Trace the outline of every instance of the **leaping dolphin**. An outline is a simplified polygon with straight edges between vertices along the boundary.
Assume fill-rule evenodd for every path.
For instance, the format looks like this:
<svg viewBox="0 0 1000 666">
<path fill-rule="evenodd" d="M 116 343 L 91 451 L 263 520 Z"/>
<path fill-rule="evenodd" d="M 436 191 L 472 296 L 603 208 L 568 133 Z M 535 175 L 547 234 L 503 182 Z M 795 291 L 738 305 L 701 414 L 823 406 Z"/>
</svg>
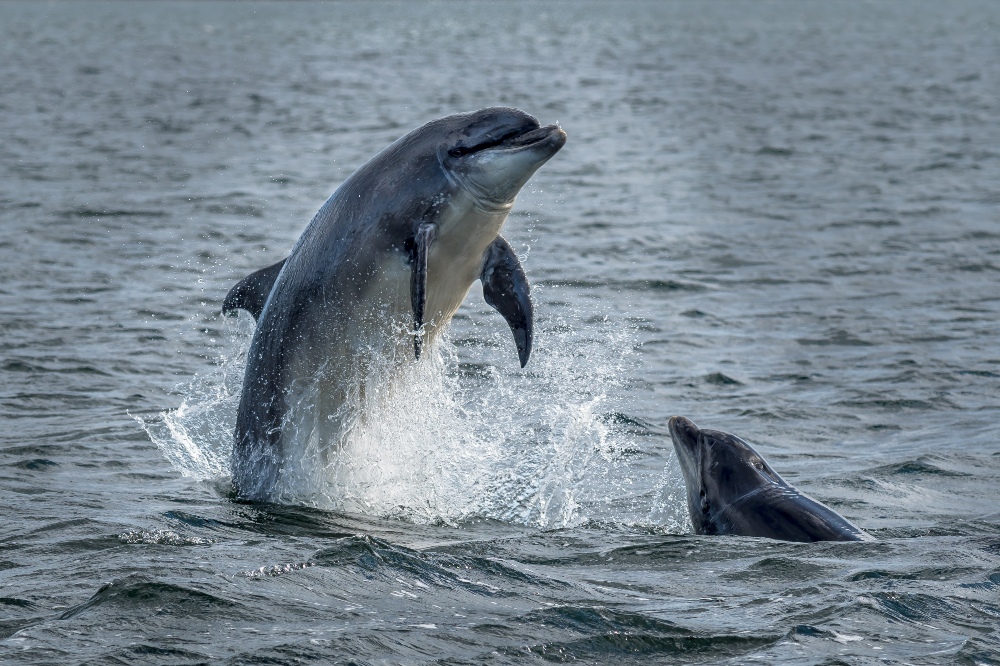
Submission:
<svg viewBox="0 0 1000 666">
<path fill-rule="evenodd" d="M 531 354 L 533 314 L 527 279 L 515 253 L 499 233 L 521 187 L 566 141 L 566 133 L 556 125 L 542 127 L 535 118 L 517 109 L 498 107 L 436 119 L 397 140 L 357 170 L 333 194 L 307 226 L 287 258 L 240 281 L 225 298 L 223 311 L 231 314 L 242 307 L 258 320 L 247 359 L 232 456 L 232 478 L 237 497 L 250 500 L 278 500 L 289 490 L 281 484 L 292 468 L 325 464 L 324 460 L 302 460 L 337 448 L 366 394 L 381 391 L 391 372 L 432 343 L 455 313 L 475 280 L 481 279 L 485 301 L 502 314 L 512 330 L 522 368 Z"/>
<path fill-rule="evenodd" d="M 798 542 L 872 540 L 869 535 L 823 504 L 797 490 L 778 475 L 747 442 L 730 433 L 699 428 L 687 418 L 675 416 L 669 420 L 669 429 L 687 488 L 689 514 L 696 534 L 724 534 L 759 537 Z"/>
</svg>

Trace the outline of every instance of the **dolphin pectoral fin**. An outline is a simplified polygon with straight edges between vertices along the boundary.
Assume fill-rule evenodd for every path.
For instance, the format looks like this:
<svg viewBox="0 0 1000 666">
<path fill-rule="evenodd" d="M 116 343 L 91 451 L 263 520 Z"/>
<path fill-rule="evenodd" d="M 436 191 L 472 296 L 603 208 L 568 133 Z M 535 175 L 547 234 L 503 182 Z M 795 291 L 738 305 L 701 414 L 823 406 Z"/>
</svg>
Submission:
<svg viewBox="0 0 1000 666">
<path fill-rule="evenodd" d="M 487 249 L 480 277 L 486 302 L 500 313 L 507 322 L 513 334 L 517 348 L 521 367 L 525 367 L 531 354 L 533 331 L 533 312 L 528 281 L 515 253 L 506 240 L 499 236 Z"/>
<path fill-rule="evenodd" d="M 427 267 L 430 248 L 436 233 L 436 225 L 428 223 L 424 223 L 419 226 L 414 238 L 412 262 L 411 287 L 411 301 L 414 317 L 414 350 L 416 359 L 420 358 L 422 348 L 424 317 L 427 299 Z"/>
<path fill-rule="evenodd" d="M 271 266 L 254 272 L 239 282 L 230 290 L 225 299 L 222 308 L 223 315 L 236 316 L 238 308 L 248 311 L 257 321 L 263 309 L 274 283 L 286 260 L 282 260 Z"/>
</svg>

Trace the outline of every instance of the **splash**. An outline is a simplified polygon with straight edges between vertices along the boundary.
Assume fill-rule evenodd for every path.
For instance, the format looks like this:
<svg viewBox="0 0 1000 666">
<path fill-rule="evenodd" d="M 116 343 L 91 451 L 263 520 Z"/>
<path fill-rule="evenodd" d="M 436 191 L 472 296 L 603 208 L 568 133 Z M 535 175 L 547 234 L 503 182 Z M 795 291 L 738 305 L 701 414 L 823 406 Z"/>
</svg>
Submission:
<svg viewBox="0 0 1000 666">
<path fill-rule="evenodd" d="M 163 412 L 156 418 L 149 419 L 133 415 L 172 466 L 185 477 L 201 481 L 218 480 L 229 476 L 233 434 L 246 357 L 252 336 L 254 322 L 249 318 L 241 315 L 234 326 L 227 328 L 226 346 L 215 368 L 207 374 L 196 374 L 189 383 L 176 389 L 184 397 L 178 409 Z"/>
<path fill-rule="evenodd" d="M 639 484 L 630 454 L 636 451 L 635 437 L 606 417 L 619 406 L 634 344 L 632 330 L 618 321 L 589 322 L 582 332 L 565 319 L 557 318 L 536 324 L 536 347 L 527 371 L 489 362 L 510 345 L 505 331 L 495 330 L 474 346 L 456 344 L 446 336 L 417 363 L 405 363 L 385 389 L 365 398 L 359 416 L 346 426 L 339 446 L 307 441 L 302 458 L 285 469 L 277 498 L 282 502 L 426 523 L 453 523 L 476 516 L 545 528 L 569 527 L 591 521 L 643 522 L 651 513 L 649 485 Z M 228 476 L 233 427 L 253 322 L 241 315 L 240 324 L 230 330 L 219 363 L 212 372 L 195 377 L 182 391 L 181 406 L 142 424 L 164 455 L 185 477 L 214 481 Z M 660 473 L 653 475 L 673 491 L 674 480 Z"/>
</svg>

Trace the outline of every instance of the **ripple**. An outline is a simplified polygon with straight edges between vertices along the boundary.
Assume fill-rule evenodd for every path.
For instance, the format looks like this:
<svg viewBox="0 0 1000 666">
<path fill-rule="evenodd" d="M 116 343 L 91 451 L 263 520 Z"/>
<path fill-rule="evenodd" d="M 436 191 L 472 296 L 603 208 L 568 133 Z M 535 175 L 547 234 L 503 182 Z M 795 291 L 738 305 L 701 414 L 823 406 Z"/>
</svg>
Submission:
<svg viewBox="0 0 1000 666">
<path fill-rule="evenodd" d="M 817 564 L 809 561 L 795 558 L 777 557 L 769 557 L 757 561 L 740 571 L 725 573 L 724 578 L 728 580 L 752 581 L 756 582 L 769 581 L 798 581 L 823 580 L 832 567 Z"/>
<path fill-rule="evenodd" d="M 702 377 L 703 381 L 708 384 L 718 386 L 742 386 L 743 383 L 721 372 L 714 372 Z"/>
<path fill-rule="evenodd" d="M 318 565 L 340 567 L 348 564 L 359 567 L 388 581 L 393 581 L 401 574 L 418 583 L 427 586 L 461 589 L 479 595 L 505 597 L 513 595 L 515 587 L 524 586 L 528 588 L 566 588 L 567 584 L 525 572 L 493 558 L 451 555 L 444 553 L 421 553 L 390 544 L 373 537 L 366 535 L 341 539 L 337 545 L 318 552 L 310 559 Z"/>
<path fill-rule="evenodd" d="M 9 464 L 8 466 L 26 470 L 39 471 L 47 470 L 53 467 L 58 467 L 59 463 L 48 459 L 36 458 L 37 459 L 24 460 L 14 463 Z"/>
<path fill-rule="evenodd" d="M 271 578 L 287 574 L 314 566 L 310 561 L 304 563 L 282 564 L 261 567 L 251 571 L 241 571 L 238 575 L 252 579 L 262 579 Z"/>
<path fill-rule="evenodd" d="M 920 622 L 944 619 L 955 613 L 955 608 L 947 601 L 936 596 L 920 593 L 880 592 L 875 592 L 862 599 L 892 619 L 905 622 Z"/>
<path fill-rule="evenodd" d="M 918 476 L 938 476 L 959 478 L 973 476 L 969 473 L 946 469 L 933 464 L 925 456 L 917 459 L 886 465 L 865 470 L 865 473 L 877 476 L 911 475 Z"/>
<path fill-rule="evenodd" d="M 528 640 L 534 639 L 539 627 L 545 627 L 548 634 L 564 632 L 570 634 L 566 639 L 530 644 L 524 649 L 548 661 L 568 661 L 614 655 L 619 658 L 625 655 L 691 655 L 720 657 L 741 655 L 777 642 L 783 635 L 741 635 L 696 632 L 644 614 L 623 612 L 601 607 L 562 606 L 533 612 L 513 619 L 517 626 L 482 625 L 475 627 L 475 631 L 505 635 L 526 631 Z M 508 648 L 500 653 L 512 656 L 518 653 Z"/>
<path fill-rule="evenodd" d="M 59 215 L 69 218 L 150 218 L 165 217 L 169 214 L 165 211 L 151 210 L 109 209 L 81 207 L 62 211 Z"/>
<path fill-rule="evenodd" d="M 141 575 L 133 575 L 115 580 L 102 586 L 88 601 L 73 607 L 61 614 L 58 619 L 67 620 L 83 615 L 110 608 L 131 615 L 143 610 L 168 608 L 171 614 L 181 613 L 189 617 L 210 617 L 219 612 L 230 615 L 241 610 L 240 605 L 212 594 L 180 585 L 155 581 Z"/>
<path fill-rule="evenodd" d="M 130 530 L 118 535 L 118 539 L 123 543 L 132 545 L 141 544 L 179 546 L 195 546 L 208 545 L 213 543 L 210 539 L 185 536 L 170 530 L 156 530 L 152 531 Z"/>
<path fill-rule="evenodd" d="M 830 332 L 826 338 L 798 338 L 797 342 L 802 345 L 807 346 L 872 346 L 872 343 L 859 338 L 844 330 L 838 330 Z"/>
</svg>

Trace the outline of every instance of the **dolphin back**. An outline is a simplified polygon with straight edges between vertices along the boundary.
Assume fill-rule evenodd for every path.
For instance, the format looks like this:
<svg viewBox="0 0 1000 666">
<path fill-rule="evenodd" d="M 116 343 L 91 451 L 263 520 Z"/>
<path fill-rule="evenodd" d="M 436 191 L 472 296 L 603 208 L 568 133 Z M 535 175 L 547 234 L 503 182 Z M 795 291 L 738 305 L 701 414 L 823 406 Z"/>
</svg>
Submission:
<svg viewBox="0 0 1000 666">
<path fill-rule="evenodd" d="M 716 533 L 769 538 L 779 540 L 799 542 L 834 541 L 854 541 L 871 540 L 870 536 L 829 507 L 790 486 L 783 487 L 775 485 L 741 498 L 724 507 L 715 518 Z"/>
</svg>

